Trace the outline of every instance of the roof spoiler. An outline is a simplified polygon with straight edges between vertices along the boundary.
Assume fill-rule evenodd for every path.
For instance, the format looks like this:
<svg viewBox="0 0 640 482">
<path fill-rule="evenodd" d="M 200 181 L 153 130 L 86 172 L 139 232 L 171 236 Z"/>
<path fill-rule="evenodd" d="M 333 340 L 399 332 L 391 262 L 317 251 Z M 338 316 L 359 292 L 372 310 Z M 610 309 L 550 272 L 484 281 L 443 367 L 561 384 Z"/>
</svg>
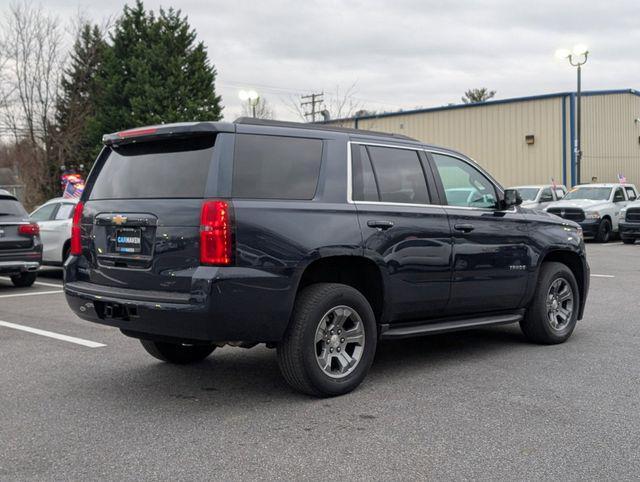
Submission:
<svg viewBox="0 0 640 482">
<path fill-rule="evenodd" d="M 235 128 L 232 124 L 219 122 L 195 122 L 191 123 L 184 123 L 164 124 L 130 129 L 114 133 L 104 135 L 102 141 L 106 146 L 162 139 L 176 136 L 180 137 L 205 133 L 234 132 Z"/>
</svg>

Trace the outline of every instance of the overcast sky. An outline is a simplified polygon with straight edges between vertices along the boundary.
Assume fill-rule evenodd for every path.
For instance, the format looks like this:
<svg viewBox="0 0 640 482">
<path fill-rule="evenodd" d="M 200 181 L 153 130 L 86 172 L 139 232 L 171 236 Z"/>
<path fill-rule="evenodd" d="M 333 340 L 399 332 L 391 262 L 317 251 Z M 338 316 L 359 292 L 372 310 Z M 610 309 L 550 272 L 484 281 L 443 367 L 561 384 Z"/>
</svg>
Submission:
<svg viewBox="0 0 640 482">
<path fill-rule="evenodd" d="M 182 10 L 208 49 L 209 56 L 218 71 L 217 88 L 223 99 L 225 120 L 233 120 L 241 111 L 238 90 L 253 88 L 266 98 L 274 108 L 277 118 L 296 119 L 288 106 L 290 99 L 305 93 L 324 91 L 328 101 L 339 86 L 343 91 L 355 82 L 355 96 L 366 109 L 381 111 L 429 107 L 459 102 L 465 89 L 484 86 L 497 91 L 496 98 L 507 98 L 575 89 L 575 70 L 553 56 L 557 48 L 582 43 L 589 45 L 591 54 L 583 72 L 584 89 L 640 88 L 640 23 L 639 0 L 600 1 L 522 0 L 447 1 L 425 0 L 310 1 L 306 0 L 216 1 L 147 1 L 144 6 L 151 9 L 173 6 Z M 66 21 L 80 12 L 96 21 L 119 14 L 124 4 L 106 0 L 48 0 L 41 5 Z"/>
</svg>

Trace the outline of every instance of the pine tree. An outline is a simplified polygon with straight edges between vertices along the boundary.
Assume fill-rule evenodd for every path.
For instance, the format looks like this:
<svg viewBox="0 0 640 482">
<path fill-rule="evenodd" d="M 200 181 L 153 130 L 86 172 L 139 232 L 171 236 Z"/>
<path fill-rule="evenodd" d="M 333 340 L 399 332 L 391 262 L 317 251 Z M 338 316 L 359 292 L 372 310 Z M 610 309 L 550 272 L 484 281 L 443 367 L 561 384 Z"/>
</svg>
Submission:
<svg viewBox="0 0 640 482">
<path fill-rule="evenodd" d="M 102 84 L 105 93 L 99 111 L 100 124 L 103 132 L 111 132 L 131 127 L 172 122 L 206 120 L 215 121 L 221 118 L 221 99 L 215 92 L 216 69 L 209 62 L 206 49 L 202 42 L 196 42 L 196 34 L 180 11 L 160 9 L 157 16 L 151 11 L 145 11 L 143 3 L 139 0 L 133 7 L 126 6 L 122 15 L 117 21 L 111 37 L 112 44 L 105 61 L 105 74 Z"/>
<path fill-rule="evenodd" d="M 104 75 L 103 66 L 108 47 L 102 30 L 96 25 L 86 23 L 80 28 L 70 56 L 70 64 L 64 71 L 60 84 L 60 94 L 57 100 L 53 140 L 54 148 L 59 165 L 76 166 L 80 164 L 90 165 L 97 154 L 102 133 L 96 119 L 97 110 L 102 95 L 100 78 Z"/>
</svg>

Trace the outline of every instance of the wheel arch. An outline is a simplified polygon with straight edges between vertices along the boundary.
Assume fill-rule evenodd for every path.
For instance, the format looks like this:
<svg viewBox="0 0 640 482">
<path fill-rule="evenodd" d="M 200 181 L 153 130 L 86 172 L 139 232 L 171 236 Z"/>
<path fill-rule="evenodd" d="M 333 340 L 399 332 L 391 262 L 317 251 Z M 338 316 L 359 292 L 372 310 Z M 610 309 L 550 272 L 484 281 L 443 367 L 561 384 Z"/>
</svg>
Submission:
<svg viewBox="0 0 640 482">
<path fill-rule="evenodd" d="M 572 271 L 578 285 L 580 300 L 580 307 L 578 319 L 581 319 L 583 313 L 588 287 L 588 272 L 585 274 L 585 267 L 581 255 L 574 251 L 565 249 L 556 249 L 548 252 L 542 258 L 538 270 L 538 276 L 539 274 L 539 268 L 546 262 L 557 262 L 565 265 Z"/>
<path fill-rule="evenodd" d="M 385 282 L 379 265 L 371 259 L 363 256 L 347 255 L 337 255 L 319 258 L 313 261 L 306 266 L 299 280 L 296 292 L 296 297 L 303 288 L 315 283 L 326 282 L 342 283 L 360 291 L 370 304 L 376 317 L 376 321 L 380 324 L 384 317 L 386 295 Z"/>
</svg>

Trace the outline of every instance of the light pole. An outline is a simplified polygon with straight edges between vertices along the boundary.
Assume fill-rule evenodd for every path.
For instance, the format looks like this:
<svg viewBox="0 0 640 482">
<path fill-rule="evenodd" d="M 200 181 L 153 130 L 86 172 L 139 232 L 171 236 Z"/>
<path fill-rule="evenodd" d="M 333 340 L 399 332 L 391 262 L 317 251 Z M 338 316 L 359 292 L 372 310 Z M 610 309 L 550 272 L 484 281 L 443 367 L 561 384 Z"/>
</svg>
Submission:
<svg viewBox="0 0 640 482">
<path fill-rule="evenodd" d="M 256 118 L 256 107 L 260 99 L 259 94 L 254 90 L 244 91 L 246 90 L 241 90 L 238 95 L 240 99 L 244 102 L 248 102 L 252 109 L 252 117 Z"/>
<path fill-rule="evenodd" d="M 581 174 L 581 161 L 582 157 L 581 142 L 581 66 L 587 62 L 589 52 L 587 46 L 581 44 L 574 46 L 573 50 L 563 49 L 556 50 L 556 57 L 560 59 L 568 59 L 570 65 L 577 68 L 577 119 L 575 147 L 576 159 L 576 184 L 580 184 Z"/>
</svg>

